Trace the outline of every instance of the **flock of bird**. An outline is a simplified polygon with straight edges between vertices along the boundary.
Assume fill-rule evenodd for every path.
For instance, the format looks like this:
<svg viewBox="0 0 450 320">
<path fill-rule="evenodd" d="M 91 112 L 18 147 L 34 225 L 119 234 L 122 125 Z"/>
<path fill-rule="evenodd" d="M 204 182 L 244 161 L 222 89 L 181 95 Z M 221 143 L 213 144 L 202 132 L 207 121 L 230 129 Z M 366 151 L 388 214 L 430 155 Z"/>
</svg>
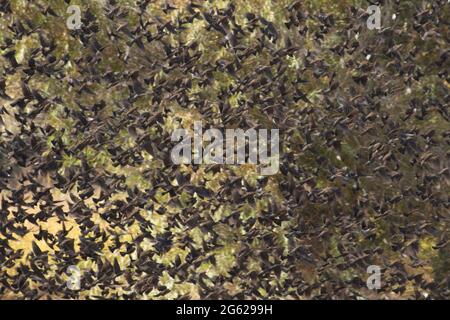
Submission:
<svg viewBox="0 0 450 320">
<path fill-rule="evenodd" d="M 381 1 L 382 29 L 368 30 L 366 9 L 344 2 L 323 8 L 311 1 L 179 1 L 167 2 L 106 0 L 102 2 L 81 1 L 81 29 L 69 30 L 66 25 L 68 1 L 0 1 L 0 299 L 259 299 L 450 298 L 449 221 L 450 217 L 449 8 L 447 1 Z M 253 165 L 175 165 L 170 160 L 172 130 L 191 126 L 194 120 L 202 120 L 204 128 L 280 129 L 280 173 L 261 177 Z M 369 265 L 381 266 L 381 288 L 371 291 L 366 285 Z M 80 288 L 68 287 L 70 265 L 79 268 Z"/>
</svg>

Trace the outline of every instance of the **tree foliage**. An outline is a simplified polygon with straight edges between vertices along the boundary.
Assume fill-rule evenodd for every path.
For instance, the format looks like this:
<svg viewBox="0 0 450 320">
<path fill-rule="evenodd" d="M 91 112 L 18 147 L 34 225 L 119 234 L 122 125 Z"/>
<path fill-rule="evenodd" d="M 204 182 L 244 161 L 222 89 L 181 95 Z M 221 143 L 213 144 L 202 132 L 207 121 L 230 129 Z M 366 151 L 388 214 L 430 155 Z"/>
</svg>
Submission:
<svg viewBox="0 0 450 320">
<path fill-rule="evenodd" d="M 382 29 L 370 30 L 366 27 L 368 1 L 289 0 L 184 1 L 50 1 L 0 0 L 0 298 L 29 299 L 61 298 L 174 299 L 179 298 L 308 299 L 315 298 L 362 299 L 385 298 L 417 299 L 449 297 L 449 158 L 449 6 L 446 1 L 382 1 Z M 255 165 L 175 165 L 170 161 L 171 134 L 175 128 L 191 128 L 196 119 L 211 128 L 280 128 L 280 173 L 261 177 Z M 82 29 L 70 31 L 66 25 L 68 3 L 81 6 Z M 370 264 L 382 267 L 381 289 L 373 291 L 366 288 L 367 268 Z M 81 290 L 70 290 L 67 285 L 70 265 L 81 269 Z"/>
</svg>

